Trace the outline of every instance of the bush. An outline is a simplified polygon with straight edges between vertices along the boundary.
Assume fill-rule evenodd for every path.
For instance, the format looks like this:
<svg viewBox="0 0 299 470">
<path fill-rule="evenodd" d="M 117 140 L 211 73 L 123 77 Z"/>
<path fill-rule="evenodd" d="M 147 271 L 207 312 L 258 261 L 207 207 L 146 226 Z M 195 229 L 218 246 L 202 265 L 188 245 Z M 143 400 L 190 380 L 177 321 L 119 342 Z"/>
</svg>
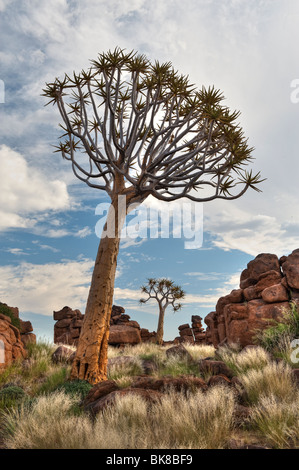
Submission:
<svg viewBox="0 0 299 470">
<path fill-rule="evenodd" d="M 86 381 L 82 380 L 75 380 L 73 381 L 68 381 L 62 384 L 57 387 L 56 391 L 61 391 L 75 399 L 76 396 L 79 396 L 82 401 L 87 395 L 92 387 L 93 386 Z"/>
<path fill-rule="evenodd" d="M 21 326 L 20 319 L 15 317 L 12 312 L 10 308 L 6 305 L 2 303 L 0 303 L 0 314 L 2 314 L 10 318 L 11 320 L 12 325 L 19 329 L 21 328 Z"/>
<path fill-rule="evenodd" d="M 255 342 L 271 353 L 283 358 L 290 363 L 290 354 L 291 350 L 290 345 L 293 339 L 299 337 L 299 314 L 297 305 L 293 302 L 290 302 L 290 310 L 284 311 L 283 316 L 283 320 L 279 322 L 273 321 L 273 325 L 257 332 L 255 336 Z"/>
<path fill-rule="evenodd" d="M 11 385 L 0 389 L 0 408 L 8 408 L 12 406 L 14 406 L 18 404 L 27 397 L 27 395 L 24 390 L 20 387 L 15 385 Z"/>
</svg>

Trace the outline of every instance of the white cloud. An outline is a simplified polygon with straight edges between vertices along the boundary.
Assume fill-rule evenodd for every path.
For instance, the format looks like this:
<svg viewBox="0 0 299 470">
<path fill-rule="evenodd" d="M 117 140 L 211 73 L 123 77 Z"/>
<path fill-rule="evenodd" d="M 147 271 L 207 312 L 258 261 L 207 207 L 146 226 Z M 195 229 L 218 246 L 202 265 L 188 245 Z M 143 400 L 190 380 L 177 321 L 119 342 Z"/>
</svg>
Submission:
<svg viewBox="0 0 299 470">
<path fill-rule="evenodd" d="M 90 228 L 86 226 L 87 227 L 83 227 L 85 228 L 79 230 L 75 235 L 76 237 L 81 238 L 85 238 L 90 235 L 92 234 L 92 232 Z"/>
<path fill-rule="evenodd" d="M 33 226 L 37 223 L 31 216 L 37 213 L 49 210 L 56 210 L 61 211 L 69 208 L 70 203 L 66 185 L 63 181 L 57 180 L 52 180 L 44 175 L 35 168 L 28 165 L 25 159 L 20 153 L 13 150 L 5 145 L 0 146 L 0 163 L 1 185 L 0 202 L 1 206 L 0 213 L 0 230 L 19 227 L 24 228 L 28 228 Z"/>
<path fill-rule="evenodd" d="M 84 314 L 84 309 L 88 294 L 91 277 L 91 270 L 95 262 L 85 259 L 81 261 L 66 261 L 59 263 L 52 263 L 41 265 L 29 263 L 22 263 L 17 266 L 8 265 L 6 266 L 0 266 L 0 276 L 1 280 L 0 295 L 1 301 L 13 306 L 18 306 L 21 312 L 24 311 L 51 316 L 54 310 L 59 310 L 67 305 L 74 309 L 77 308 L 81 309 Z"/>
</svg>

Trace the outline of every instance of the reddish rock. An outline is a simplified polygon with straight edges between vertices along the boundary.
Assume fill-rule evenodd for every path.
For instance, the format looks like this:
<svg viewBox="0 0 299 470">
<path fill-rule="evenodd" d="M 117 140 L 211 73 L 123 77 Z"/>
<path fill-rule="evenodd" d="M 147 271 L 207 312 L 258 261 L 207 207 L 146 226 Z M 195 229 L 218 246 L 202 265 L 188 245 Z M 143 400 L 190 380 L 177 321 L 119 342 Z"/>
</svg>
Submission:
<svg viewBox="0 0 299 470">
<path fill-rule="evenodd" d="M 70 358 L 71 358 L 73 354 L 73 350 L 72 349 L 65 346 L 59 346 L 54 352 L 52 355 L 52 361 L 55 363 L 69 363 L 71 362 Z"/>
<path fill-rule="evenodd" d="M 209 374 L 214 376 L 217 375 L 223 375 L 230 379 L 234 376 L 234 375 L 233 371 L 222 361 L 218 361 L 205 359 L 199 361 L 199 372 L 203 374 Z"/>
<path fill-rule="evenodd" d="M 234 290 L 229 294 L 220 298 L 219 299 L 216 305 L 216 314 L 219 315 L 223 314 L 224 307 L 228 304 L 235 303 L 240 303 L 244 300 L 243 297 L 243 290 L 241 289 L 237 289 L 239 290 Z"/>
<path fill-rule="evenodd" d="M 94 415 L 102 411 L 106 408 L 114 405 L 117 398 L 121 398 L 131 394 L 140 397 L 150 404 L 154 403 L 158 401 L 162 398 L 163 394 L 157 391 L 151 390 L 147 390 L 136 388 L 134 389 L 130 388 L 126 388 L 121 390 L 117 390 L 89 404 L 88 408 Z"/>
<path fill-rule="evenodd" d="M 299 249 L 297 249 L 292 252 L 282 264 L 282 269 L 287 281 L 288 285 L 291 289 L 295 289 L 299 290 Z"/>
<path fill-rule="evenodd" d="M 188 324 L 184 324 L 182 325 L 181 325 L 178 327 L 179 331 L 182 331 L 186 329 L 190 329 L 190 325 Z"/>
<path fill-rule="evenodd" d="M 23 334 L 30 333 L 34 330 L 33 329 L 32 325 L 30 321 L 24 321 L 20 320 L 20 333 Z"/>
<path fill-rule="evenodd" d="M 287 289 L 280 283 L 267 288 L 263 290 L 262 294 L 262 298 L 265 302 L 270 303 L 284 302 L 289 300 Z"/>
<path fill-rule="evenodd" d="M 144 389 L 147 390 L 153 390 L 162 392 L 169 389 L 172 389 L 179 392 L 185 392 L 189 390 L 193 390 L 200 389 L 206 392 L 207 388 L 207 384 L 201 378 L 189 375 L 187 376 L 173 377 L 169 376 L 165 376 L 160 378 L 148 377 L 136 377 L 130 388 Z"/>
<path fill-rule="evenodd" d="M 256 258 L 248 263 L 247 268 L 241 273 L 240 284 L 240 288 L 243 289 L 255 284 L 258 280 L 259 276 L 264 273 L 271 271 L 276 271 L 280 274 L 280 266 L 279 261 L 277 256 L 273 254 L 259 254 Z"/>
<path fill-rule="evenodd" d="M 22 342 L 21 339 L 20 331 L 15 327 L 11 324 L 11 319 L 7 316 L 0 314 L 0 372 L 4 369 L 14 361 L 18 359 L 26 358 L 26 354 L 27 355 Z"/>
<path fill-rule="evenodd" d="M 264 273 L 259 276 L 255 285 L 247 288 L 243 290 L 245 300 L 249 301 L 256 299 L 261 298 L 263 290 L 267 288 L 280 283 L 282 278 L 282 275 L 276 271 L 271 271 Z"/>
<path fill-rule="evenodd" d="M 179 344 L 181 345 L 176 345 L 166 350 L 166 355 L 168 358 L 171 357 L 175 356 L 185 360 L 192 361 L 192 357 L 188 351 L 183 345 L 184 344 Z"/>
<path fill-rule="evenodd" d="M 62 309 L 63 310 L 53 312 L 53 317 L 55 321 L 57 321 L 69 318 L 73 318 L 74 314 L 77 312 L 82 313 L 78 311 L 80 310 L 72 310 L 70 307 L 66 306 Z"/>
<path fill-rule="evenodd" d="M 182 337 L 187 336 L 191 336 L 193 339 L 193 335 L 192 330 L 191 328 L 186 328 L 182 330 L 181 329 L 180 334 Z"/>
<path fill-rule="evenodd" d="M 119 388 L 115 381 L 111 380 L 107 380 L 99 383 L 92 387 L 85 399 L 84 398 L 83 404 L 84 408 L 88 408 L 90 404 L 91 404 L 100 399 L 117 390 L 119 390 Z"/>
<path fill-rule="evenodd" d="M 231 386 L 233 385 L 229 378 L 224 375 L 218 374 L 220 375 L 211 376 L 208 381 L 207 384 L 209 387 L 212 386 L 218 386 L 222 385 L 227 386 Z"/>
<path fill-rule="evenodd" d="M 140 332 L 141 331 L 136 328 L 124 325 L 125 326 L 119 325 L 113 325 L 110 327 L 109 340 L 109 344 L 113 345 L 114 344 L 137 344 L 141 342 L 141 337 Z"/>
<path fill-rule="evenodd" d="M 33 333 L 26 333 L 21 335 L 21 340 L 25 348 L 30 344 L 36 344 L 36 335 Z"/>
</svg>

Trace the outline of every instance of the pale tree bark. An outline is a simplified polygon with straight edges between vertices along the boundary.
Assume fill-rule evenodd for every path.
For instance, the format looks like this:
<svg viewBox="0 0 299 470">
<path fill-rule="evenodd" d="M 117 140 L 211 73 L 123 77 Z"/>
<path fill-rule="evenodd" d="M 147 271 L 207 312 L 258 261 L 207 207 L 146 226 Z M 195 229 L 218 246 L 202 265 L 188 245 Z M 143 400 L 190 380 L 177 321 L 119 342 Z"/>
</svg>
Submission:
<svg viewBox="0 0 299 470">
<path fill-rule="evenodd" d="M 94 384 L 107 379 L 108 345 L 110 321 L 113 297 L 115 277 L 116 271 L 120 240 L 120 233 L 125 219 L 125 215 L 120 216 L 118 212 L 118 202 L 116 197 L 111 204 L 107 222 L 104 228 L 104 232 L 106 232 L 109 219 L 115 215 L 115 237 L 109 237 L 109 234 L 101 238 L 95 264 L 82 328 L 75 358 L 73 362 L 71 374 L 71 379 L 78 379 L 85 380 L 92 384 Z"/>
</svg>

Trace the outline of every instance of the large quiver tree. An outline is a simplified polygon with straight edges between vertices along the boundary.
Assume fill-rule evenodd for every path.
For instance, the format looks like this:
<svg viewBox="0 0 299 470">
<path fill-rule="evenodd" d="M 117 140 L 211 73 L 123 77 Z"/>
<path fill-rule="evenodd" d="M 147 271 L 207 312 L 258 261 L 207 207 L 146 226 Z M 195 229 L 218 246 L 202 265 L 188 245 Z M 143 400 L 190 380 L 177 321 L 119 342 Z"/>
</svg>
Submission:
<svg viewBox="0 0 299 470">
<path fill-rule="evenodd" d="M 212 88 L 198 90 L 189 83 L 188 77 L 181 75 L 173 69 L 171 63 L 150 63 L 146 57 L 132 52 L 127 53 L 118 48 L 111 52 L 100 54 L 88 70 L 47 84 L 44 93 L 58 108 L 63 122 L 61 126 L 64 130 L 58 149 L 66 160 L 70 161 L 75 175 L 91 187 L 106 191 L 111 200 L 110 219 L 115 218 L 115 233 L 109 236 L 105 227 L 99 246 L 78 347 L 70 377 L 88 380 L 91 384 L 107 379 L 107 354 L 110 318 L 114 287 L 114 283 L 121 228 L 130 205 L 142 202 L 150 195 L 164 201 L 172 201 L 184 197 L 194 201 L 210 201 L 217 198 L 237 199 L 250 187 L 256 190 L 261 177 L 246 170 L 252 151 L 243 135 L 242 130 L 236 122 L 239 112 L 231 112 L 222 103 L 224 98 L 219 91 Z M 120 195 L 125 201 L 125 210 L 119 211 L 118 202 Z"/>
</svg>

